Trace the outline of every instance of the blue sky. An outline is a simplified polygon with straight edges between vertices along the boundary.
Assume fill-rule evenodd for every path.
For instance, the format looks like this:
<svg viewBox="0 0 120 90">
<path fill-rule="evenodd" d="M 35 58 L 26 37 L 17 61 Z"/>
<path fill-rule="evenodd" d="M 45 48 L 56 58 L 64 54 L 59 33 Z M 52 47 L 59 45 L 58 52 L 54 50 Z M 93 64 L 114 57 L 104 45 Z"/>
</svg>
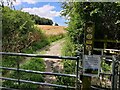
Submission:
<svg viewBox="0 0 120 90">
<path fill-rule="evenodd" d="M 29 12 L 31 14 L 35 14 L 41 17 L 52 19 L 53 21 L 57 23 L 61 26 L 68 26 L 65 24 L 66 20 L 62 17 L 60 15 L 61 10 L 63 10 L 61 7 L 61 2 L 57 2 L 50 0 L 52 1 L 47 0 L 49 1 L 43 0 L 40 2 L 40 0 L 16 0 L 16 2 L 14 4 L 16 9 L 19 10 L 21 9 L 23 12 Z"/>
</svg>

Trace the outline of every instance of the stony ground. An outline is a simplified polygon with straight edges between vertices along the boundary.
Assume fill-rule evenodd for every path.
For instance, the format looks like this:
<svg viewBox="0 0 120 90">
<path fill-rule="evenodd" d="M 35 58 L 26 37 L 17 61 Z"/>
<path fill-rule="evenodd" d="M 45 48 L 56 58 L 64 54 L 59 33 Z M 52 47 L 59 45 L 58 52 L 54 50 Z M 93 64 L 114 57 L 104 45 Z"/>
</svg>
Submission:
<svg viewBox="0 0 120 90">
<path fill-rule="evenodd" d="M 54 59 L 46 58 L 44 59 L 45 61 L 46 68 L 45 72 L 57 72 L 58 73 L 62 71 L 63 70 L 63 66 L 61 62 L 63 60 L 59 59 Z M 60 40 L 53 43 L 48 47 L 44 48 L 45 49 L 40 52 L 44 52 L 45 55 L 50 55 L 61 56 L 61 49 L 64 44 L 65 40 L 63 39 Z M 46 75 L 45 78 L 45 82 L 48 83 L 52 83 L 56 81 L 56 77 L 53 75 Z M 47 87 L 45 86 L 45 88 L 49 88 Z"/>
</svg>

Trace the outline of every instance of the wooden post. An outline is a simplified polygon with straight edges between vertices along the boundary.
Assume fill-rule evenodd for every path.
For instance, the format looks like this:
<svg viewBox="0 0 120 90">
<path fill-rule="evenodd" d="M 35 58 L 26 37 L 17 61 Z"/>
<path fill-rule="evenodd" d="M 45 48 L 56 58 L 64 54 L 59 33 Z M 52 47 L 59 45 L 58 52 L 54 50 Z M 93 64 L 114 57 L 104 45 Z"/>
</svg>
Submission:
<svg viewBox="0 0 120 90">
<path fill-rule="evenodd" d="M 89 76 L 83 76 L 82 81 L 82 90 L 90 90 L 91 88 L 91 77 Z"/>
<path fill-rule="evenodd" d="M 91 86 L 91 77 L 87 76 L 83 76 L 82 82 L 83 88 L 82 86 L 82 90 L 90 90 Z"/>
<path fill-rule="evenodd" d="M 94 26 L 93 22 L 90 21 L 85 24 L 85 27 L 84 34 L 85 32 L 84 37 L 84 55 L 92 55 L 93 53 L 93 46 L 94 32 Z M 90 90 L 91 88 L 91 77 L 89 76 L 83 76 L 82 81 L 82 90 Z"/>
</svg>

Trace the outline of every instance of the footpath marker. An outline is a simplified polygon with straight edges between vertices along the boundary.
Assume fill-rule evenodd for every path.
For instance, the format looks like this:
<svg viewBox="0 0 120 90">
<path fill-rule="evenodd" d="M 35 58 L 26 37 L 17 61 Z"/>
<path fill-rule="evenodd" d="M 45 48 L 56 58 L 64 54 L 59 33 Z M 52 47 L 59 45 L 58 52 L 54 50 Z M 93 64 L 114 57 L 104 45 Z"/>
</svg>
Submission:
<svg viewBox="0 0 120 90">
<path fill-rule="evenodd" d="M 88 21 L 90 22 L 85 23 L 84 36 L 84 55 L 92 55 L 93 53 L 93 46 L 94 32 L 94 27 L 95 27 L 93 22 L 92 21 Z M 91 76 L 89 76 L 83 75 L 86 73 L 83 74 L 82 83 L 82 90 L 90 90 L 91 88 Z M 84 63 L 84 58 L 83 61 Z M 84 65 L 83 67 L 85 67 Z M 84 70 L 86 70 L 85 68 Z"/>
</svg>

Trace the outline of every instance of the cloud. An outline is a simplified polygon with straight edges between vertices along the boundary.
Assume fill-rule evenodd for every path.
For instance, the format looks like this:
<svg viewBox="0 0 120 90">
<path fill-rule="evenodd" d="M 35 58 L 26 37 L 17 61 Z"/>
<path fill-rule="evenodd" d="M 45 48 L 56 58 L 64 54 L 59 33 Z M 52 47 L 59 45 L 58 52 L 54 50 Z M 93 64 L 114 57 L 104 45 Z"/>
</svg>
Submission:
<svg viewBox="0 0 120 90">
<path fill-rule="evenodd" d="M 16 2 L 14 2 L 14 5 L 19 5 L 26 2 L 26 3 L 30 4 L 34 4 L 40 2 L 60 2 L 65 0 L 16 0 Z M 5 0 L 5 1 L 6 1 L 7 0 Z"/>
<path fill-rule="evenodd" d="M 22 4 L 22 2 L 25 2 L 29 4 L 34 4 L 40 1 L 38 0 L 16 0 L 15 4 L 16 3 Z"/>
<path fill-rule="evenodd" d="M 29 4 L 34 4 L 40 1 L 41 0 L 21 0 L 21 2 L 27 2 Z"/>
<path fill-rule="evenodd" d="M 19 5 L 23 4 L 22 3 L 35 4 L 39 2 L 66 2 L 66 0 L 17 0 L 13 0 L 13 4 L 16 6 Z M 5 3 L 6 5 L 7 1 L 7 0 L 3 0 Z M 67 0 L 68 1 L 70 0 Z M 12 0 L 11 0 L 11 1 L 12 1 Z"/>
<path fill-rule="evenodd" d="M 42 6 L 44 7 L 35 8 L 37 7 L 31 8 L 23 8 L 22 11 L 25 12 L 29 12 L 31 14 L 37 15 L 41 17 L 48 18 L 53 20 L 54 18 L 55 17 L 60 16 L 60 12 L 54 11 L 55 7 L 54 6 L 46 5 Z"/>
</svg>

